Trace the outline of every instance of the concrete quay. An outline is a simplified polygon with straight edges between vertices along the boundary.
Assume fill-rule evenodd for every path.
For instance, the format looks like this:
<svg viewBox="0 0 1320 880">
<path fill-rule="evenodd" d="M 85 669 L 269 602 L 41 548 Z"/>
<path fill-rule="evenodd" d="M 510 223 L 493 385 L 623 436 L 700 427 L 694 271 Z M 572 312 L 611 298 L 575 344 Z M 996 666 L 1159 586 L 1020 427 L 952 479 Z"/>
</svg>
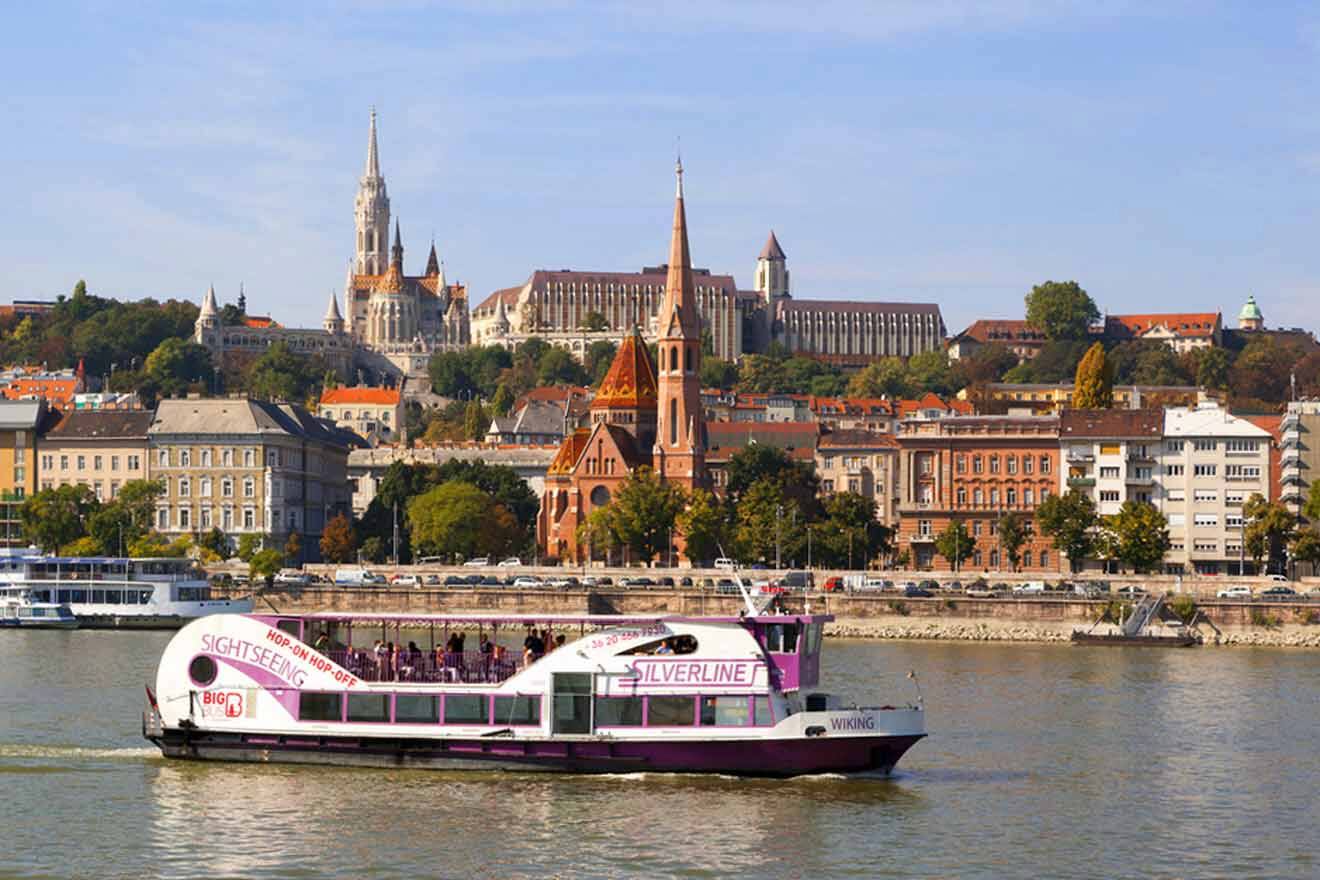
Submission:
<svg viewBox="0 0 1320 880">
<path fill-rule="evenodd" d="M 742 606 L 740 596 L 692 588 L 620 588 L 518 589 L 509 587 L 381 588 L 317 586 L 260 590 L 256 611 L 297 614 L 320 611 L 407 614 L 468 613 L 521 615 L 552 614 L 607 614 L 736 615 Z M 792 612 L 831 613 L 837 619 L 825 629 L 828 636 L 848 638 L 1032 642 L 1065 642 L 1074 629 L 1090 627 L 1107 601 L 1076 597 L 979 599 L 960 596 L 909 599 L 893 593 L 813 594 L 784 596 L 785 606 Z M 1198 600 L 1198 606 L 1222 631 L 1218 644 L 1228 645 L 1320 648 L 1320 602 L 1283 602 Z M 219 593 L 245 594 L 246 587 L 216 588 Z M 1214 631 L 1203 627 L 1208 644 L 1214 640 Z"/>
</svg>

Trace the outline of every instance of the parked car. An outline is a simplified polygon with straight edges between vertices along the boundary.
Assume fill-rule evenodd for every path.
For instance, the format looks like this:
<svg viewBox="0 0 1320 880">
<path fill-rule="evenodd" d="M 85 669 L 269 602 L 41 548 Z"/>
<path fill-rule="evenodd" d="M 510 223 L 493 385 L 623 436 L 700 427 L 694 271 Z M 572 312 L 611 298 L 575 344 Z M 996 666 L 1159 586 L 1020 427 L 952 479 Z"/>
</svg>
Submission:
<svg viewBox="0 0 1320 880">
<path fill-rule="evenodd" d="M 556 588 L 567 588 L 575 585 L 576 579 L 565 577 L 554 577 L 546 580 L 546 586 Z"/>
<path fill-rule="evenodd" d="M 784 576 L 780 582 L 782 586 L 790 590 L 797 591 L 805 591 L 811 588 L 813 581 L 813 577 L 811 573 L 807 571 L 789 571 Z"/>
<path fill-rule="evenodd" d="M 929 590 L 937 590 L 940 588 L 940 584 L 936 581 L 932 579 L 926 579 L 918 582 L 917 586 L 922 589 Z"/>
<path fill-rule="evenodd" d="M 960 591 L 964 589 L 964 587 L 961 581 L 955 580 L 941 586 L 943 589 L 953 591 Z"/>
<path fill-rule="evenodd" d="M 411 574 L 395 574 L 390 580 L 390 585 L 398 587 L 417 587 L 421 585 L 417 575 Z"/>
<path fill-rule="evenodd" d="M 821 587 L 821 592 L 843 592 L 846 588 L 842 577 L 838 576 L 832 576 L 825 580 Z"/>
<path fill-rule="evenodd" d="M 544 584 L 540 579 L 530 576 L 521 576 L 513 580 L 512 586 L 516 588 L 533 589 L 542 587 Z"/>
<path fill-rule="evenodd" d="M 490 561 L 488 557 L 478 557 L 468 560 L 463 563 L 463 567 L 485 567 L 490 565 Z"/>
<path fill-rule="evenodd" d="M 680 578 L 678 584 L 681 586 L 693 586 L 694 583 L 692 577 L 685 576 Z"/>
<path fill-rule="evenodd" d="M 1265 590 L 1260 594 L 1262 598 L 1281 599 L 1288 599 L 1297 598 L 1298 594 L 1296 590 L 1286 586 L 1275 586 Z"/>
<path fill-rule="evenodd" d="M 913 598 L 914 597 L 929 598 L 934 596 L 934 593 L 930 590 L 920 586 L 910 586 L 904 590 L 905 597 Z"/>
<path fill-rule="evenodd" d="M 715 586 L 715 590 L 720 593 L 731 594 L 737 594 L 738 588 L 732 579 L 724 578 L 720 578 Z"/>
<path fill-rule="evenodd" d="M 1236 599 L 1251 599 L 1253 596 L 1253 592 L 1249 586 L 1242 585 L 1223 588 L 1216 593 L 1217 598 Z"/>
<path fill-rule="evenodd" d="M 983 582 L 977 582 L 968 586 L 965 592 L 966 596 L 973 598 L 993 598 L 997 595 L 993 588 L 988 584 Z"/>
<path fill-rule="evenodd" d="M 605 586 L 610 586 L 614 583 L 612 578 L 608 576 L 600 576 L 595 579 L 596 585 Z"/>
<path fill-rule="evenodd" d="M 1287 577 L 1281 574 L 1272 574 L 1267 577 L 1271 582 L 1282 583 L 1287 583 L 1289 582 Z"/>
<path fill-rule="evenodd" d="M 523 564 L 520 558 L 516 557 L 510 557 L 502 560 L 497 564 L 500 568 L 518 567 Z"/>
<path fill-rule="evenodd" d="M 274 575 L 273 582 L 277 584 L 306 586 L 310 580 L 307 574 L 298 569 L 286 568 L 281 570 Z"/>
<path fill-rule="evenodd" d="M 731 558 L 721 557 L 714 560 L 714 568 L 718 570 L 733 571 L 737 564 Z"/>
<path fill-rule="evenodd" d="M 494 575 L 488 575 L 480 578 L 476 583 L 483 586 L 505 586 L 507 582 L 499 577 Z"/>
<path fill-rule="evenodd" d="M 867 590 L 883 590 L 892 587 L 892 581 L 890 581 L 876 577 L 866 577 L 860 585 L 860 589 Z"/>
<path fill-rule="evenodd" d="M 430 586 L 440 585 L 442 582 L 440 576 L 436 574 L 427 574 L 424 579 L 424 584 Z"/>
<path fill-rule="evenodd" d="M 1016 585 L 1012 589 L 1012 593 L 1016 595 L 1031 594 L 1042 594 L 1046 591 L 1044 582 L 1036 581 Z"/>
<path fill-rule="evenodd" d="M 662 586 L 673 587 L 675 583 L 673 578 L 668 576 L 661 576 L 656 581 L 657 585 Z"/>
<path fill-rule="evenodd" d="M 384 582 L 383 576 L 375 575 L 363 568 L 342 568 L 335 571 L 335 584 L 341 586 L 361 586 Z"/>
</svg>

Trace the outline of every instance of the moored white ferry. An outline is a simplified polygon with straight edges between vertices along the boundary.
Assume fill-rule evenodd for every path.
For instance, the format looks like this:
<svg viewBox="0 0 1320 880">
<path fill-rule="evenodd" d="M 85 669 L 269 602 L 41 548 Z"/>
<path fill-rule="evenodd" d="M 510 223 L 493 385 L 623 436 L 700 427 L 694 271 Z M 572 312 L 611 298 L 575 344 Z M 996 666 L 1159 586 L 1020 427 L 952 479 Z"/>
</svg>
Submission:
<svg viewBox="0 0 1320 880">
<path fill-rule="evenodd" d="M 823 627 L 831 615 L 787 614 L 726 617 L 641 616 L 397 615 L 319 613 L 303 616 L 257 614 L 212 616 L 190 623 L 174 636 L 162 655 L 143 721 L 144 735 L 172 758 L 454 768 L 614 772 L 660 771 L 782 776 L 816 773 L 886 773 L 925 732 L 921 698 L 905 705 L 847 706 L 837 697 L 817 692 Z"/>
<path fill-rule="evenodd" d="M 78 627 L 78 621 L 68 606 L 49 602 L 35 601 L 25 593 L 17 595 L 0 596 L 0 628 L 43 629 L 73 629 Z"/>
<path fill-rule="evenodd" d="M 0 599 L 26 597 L 31 601 L 69 607 L 81 628 L 176 628 L 200 616 L 225 612 L 244 613 L 253 610 L 252 598 L 212 599 L 210 583 L 194 561 L 186 558 L 47 557 L 28 550 L 0 553 Z"/>
</svg>

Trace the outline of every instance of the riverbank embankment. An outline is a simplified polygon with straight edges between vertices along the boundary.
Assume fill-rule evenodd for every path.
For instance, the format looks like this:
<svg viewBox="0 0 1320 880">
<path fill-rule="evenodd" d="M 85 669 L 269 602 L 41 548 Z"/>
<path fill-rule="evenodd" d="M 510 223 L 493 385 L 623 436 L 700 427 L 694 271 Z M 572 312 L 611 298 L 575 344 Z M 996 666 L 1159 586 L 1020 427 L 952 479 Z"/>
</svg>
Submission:
<svg viewBox="0 0 1320 880">
<path fill-rule="evenodd" d="M 739 596 L 687 588 L 550 589 L 482 588 L 354 588 L 319 586 L 264 590 L 259 593 L 256 611 L 303 615 L 314 612 L 423 614 L 578 615 L 586 614 L 737 615 L 742 603 Z M 828 636 L 847 638 L 1028 642 L 1066 642 L 1073 630 L 1089 628 L 1102 612 L 1107 601 L 1073 596 L 981 599 L 962 596 L 914 598 L 878 593 L 811 594 L 784 595 L 784 606 L 792 612 L 831 613 L 837 618 L 825 629 Z M 1320 648 L 1320 603 L 1202 600 L 1196 605 L 1220 631 L 1201 626 L 1207 644 Z"/>
</svg>

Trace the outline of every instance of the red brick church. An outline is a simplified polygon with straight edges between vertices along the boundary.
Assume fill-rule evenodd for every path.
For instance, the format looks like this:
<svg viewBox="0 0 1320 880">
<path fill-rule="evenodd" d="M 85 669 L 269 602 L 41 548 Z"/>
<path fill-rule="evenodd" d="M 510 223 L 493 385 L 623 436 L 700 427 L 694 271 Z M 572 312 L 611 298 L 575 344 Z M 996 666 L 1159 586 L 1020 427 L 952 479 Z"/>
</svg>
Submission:
<svg viewBox="0 0 1320 880">
<path fill-rule="evenodd" d="M 595 508 L 607 505 L 626 477 L 639 467 L 650 467 L 666 481 L 673 481 L 688 490 L 705 484 L 705 437 L 699 391 L 701 336 L 683 198 L 682 167 L 679 163 L 673 231 L 664 298 L 658 315 L 657 356 L 654 361 L 637 328 L 623 341 L 590 408 L 590 426 L 578 428 L 565 439 L 547 472 L 546 487 L 538 520 L 538 538 L 544 557 L 580 560 L 587 550 L 577 544 L 577 528 Z"/>
</svg>

